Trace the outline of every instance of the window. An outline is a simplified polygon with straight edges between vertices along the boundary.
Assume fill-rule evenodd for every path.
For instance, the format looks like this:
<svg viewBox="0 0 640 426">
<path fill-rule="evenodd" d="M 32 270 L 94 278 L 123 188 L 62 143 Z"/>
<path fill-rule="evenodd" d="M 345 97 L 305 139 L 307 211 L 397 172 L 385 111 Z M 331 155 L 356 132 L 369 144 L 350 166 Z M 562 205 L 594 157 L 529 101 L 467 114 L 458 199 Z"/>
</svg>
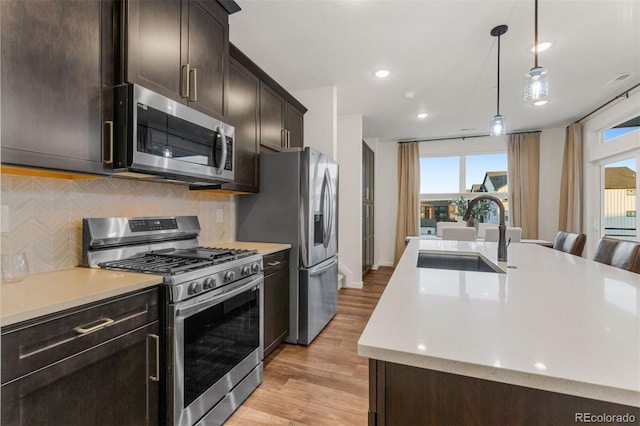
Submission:
<svg viewBox="0 0 640 426">
<path fill-rule="evenodd" d="M 603 235 L 624 239 L 637 240 L 636 209 L 637 203 L 636 197 L 637 189 L 637 167 L 636 158 L 632 157 L 602 165 L 603 174 L 602 189 L 602 209 L 604 221 Z"/>
<path fill-rule="evenodd" d="M 608 129 L 603 132 L 603 142 L 609 142 L 614 140 L 618 138 L 629 137 L 629 134 L 640 130 L 640 116 L 634 118 L 616 126 Z M 636 136 L 635 134 L 630 137 Z"/>
<path fill-rule="evenodd" d="M 436 235 L 438 222 L 457 222 L 462 214 L 467 202 L 482 193 L 496 196 L 503 201 L 508 216 L 507 193 L 508 195 L 507 158 L 506 151 L 497 153 L 433 157 L 421 157 L 420 162 L 420 189 L 421 193 L 420 218 L 421 235 Z M 499 216 L 495 203 L 479 203 L 471 214 L 481 223 L 499 223 Z M 479 235 L 483 236 L 483 230 L 479 230 Z"/>
</svg>

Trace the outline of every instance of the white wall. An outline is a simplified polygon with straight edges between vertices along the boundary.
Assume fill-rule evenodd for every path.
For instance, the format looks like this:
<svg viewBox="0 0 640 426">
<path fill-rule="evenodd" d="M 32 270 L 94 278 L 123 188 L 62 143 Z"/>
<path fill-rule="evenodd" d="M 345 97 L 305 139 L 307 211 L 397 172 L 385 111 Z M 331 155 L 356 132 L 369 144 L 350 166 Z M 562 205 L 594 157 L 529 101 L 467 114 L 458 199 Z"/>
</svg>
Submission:
<svg viewBox="0 0 640 426">
<path fill-rule="evenodd" d="M 540 139 L 540 170 L 539 187 L 540 191 L 538 216 L 539 226 L 539 231 L 538 238 L 553 242 L 558 231 L 559 211 L 559 202 L 565 134 L 565 128 L 556 128 L 554 129 L 546 129 L 541 132 Z"/>
<path fill-rule="evenodd" d="M 362 199 L 361 195 L 362 189 L 362 114 L 338 116 L 338 142 L 339 174 L 339 248 L 340 270 L 345 276 L 344 282 L 346 287 L 362 288 Z"/>
<path fill-rule="evenodd" d="M 397 215 L 398 191 L 397 166 L 397 159 L 398 143 L 377 141 L 375 151 L 375 176 L 374 201 L 375 216 L 374 223 L 375 243 L 374 266 L 393 266 L 394 260 L 395 235 Z"/>
<path fill-rule="evenodd" d="M 335 86 L 318 88 L 292 92 L 292 95 L 302 103 L 308 110 L 304 116 L 304 145 L 312 147 L 329 156 L 338 161 L 337 136 L 337 90 Z"/>
<path fill-rule="evenodd" d="M 637 90 L 626 98 L 622 98 L 583 122 L 583 146 L 585 190 L 584 231 L 587 235 L 586 254 L 587 258 L 593 258 L 598 243 L 600 239 L 604 220 L 601 208 L 601 165 L 609 162 L 616 161 L 623 157 L 635 157 L 640 164 L 640 134 L 634 132 L 633 136 L 626 138 L 618 138 L 606 143 L 601 143 L 601 132 L 611 127 L 640 115 L 640 90 Z M 640 174 L 636 175 L 636 185 L 640 187 Z M 640 216 L 636 220 L 636 227 L 640 230 Z"/>
</svg>

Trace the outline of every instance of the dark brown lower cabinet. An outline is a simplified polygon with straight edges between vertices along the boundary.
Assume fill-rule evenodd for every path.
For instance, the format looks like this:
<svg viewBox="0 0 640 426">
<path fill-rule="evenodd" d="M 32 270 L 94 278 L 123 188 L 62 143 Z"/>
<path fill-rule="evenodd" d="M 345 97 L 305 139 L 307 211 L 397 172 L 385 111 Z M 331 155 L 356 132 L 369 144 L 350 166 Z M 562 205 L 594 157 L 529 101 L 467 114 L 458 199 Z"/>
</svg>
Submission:
<svg viewBox="0 0 640 426">
<path fill-rule="evenodd" d="M 369 425 L 439 425 L 490 425 L 494 426 L 537 425 L 571 425 L 591 422 L 582 420 L 593 414 L 605 414 L 615 418 L 633 418 L 630 424 L 640 421 L 640 408 L 553 392 L 430 370 L 371 359 L 369 363 Z"/>
<path fill-rule="evenodd" d="M 279 252 L 263 256 L 264 274 L 264 356 L 266 358 L 279 344 L 283 342 L 289 332 L 289 250 L 284 250 Z"/>
<path fill-rule="evenodd" d="M 1 391 L 2 425 L 157 425 L 159 418 L 159 382 L 160 336 L 155 292 L 145 292 L 67 313 L 6 331 L 2 335 L 3 368 L 20 371 L 19 376 L 12 380 L 3 378 Z M 35 366 L 45 363 L 40 369 Z M 94 318 L 86 322 L 93 314 Z"/>
</svg>

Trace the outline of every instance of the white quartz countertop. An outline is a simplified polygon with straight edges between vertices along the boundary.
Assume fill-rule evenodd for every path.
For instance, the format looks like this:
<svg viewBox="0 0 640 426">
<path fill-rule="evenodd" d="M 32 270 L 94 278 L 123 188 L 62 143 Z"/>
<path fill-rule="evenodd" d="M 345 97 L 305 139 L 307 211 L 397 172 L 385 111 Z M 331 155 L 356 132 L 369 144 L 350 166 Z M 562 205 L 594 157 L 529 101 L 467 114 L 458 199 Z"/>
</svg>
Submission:
<svg viewBox="0 0 640 426">
<path fill-rule="evenodd" d="M 511 244 L 508 250 L 508 262 L 497 262 L 497 243 L 445 241 L 441 240 L 411 240 L 358 342 L 358 355 L 374 359 L 634 406 L 640 405 L 640 275 L 534 244 Z M 416 267 L 420 250 L 480 253 L 507 273 L 470 272 Z"/>
<path fill-rule="evenodd" d="M 0 325 L 5 326 L 87 304 L 133 291 L 140 290 L 162 284 L 162 277 L 157 275 L 105 270 L 91 268 L 75 267 L 51 272 L 28 274 L 23 281 L 12 283 L 3 283 L 0 287 L 1 308 L 0 315 Z"/>
</svg>

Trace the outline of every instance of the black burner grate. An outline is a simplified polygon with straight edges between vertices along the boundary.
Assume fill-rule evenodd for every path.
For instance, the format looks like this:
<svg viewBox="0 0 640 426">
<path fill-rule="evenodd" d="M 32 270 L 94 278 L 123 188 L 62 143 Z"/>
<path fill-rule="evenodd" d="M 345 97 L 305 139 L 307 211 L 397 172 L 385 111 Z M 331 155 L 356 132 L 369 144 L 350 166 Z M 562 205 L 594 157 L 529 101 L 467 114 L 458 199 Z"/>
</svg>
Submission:
<svg viewBox="0 0 640 426">
<path fill-rule="evenodd" d="M 124 270 L 129 271 L 170 275 L 176 275 L 190 271 L 210 267 L 256 254 L 256 251 L 248 250 L 236 250 L 202 247 L 198 247 L 193 249 L 170 249 L 154 251 L 140 255 L 125 259 L 100 263 L 99 266 L 106 269 Z"/>
</svg>

